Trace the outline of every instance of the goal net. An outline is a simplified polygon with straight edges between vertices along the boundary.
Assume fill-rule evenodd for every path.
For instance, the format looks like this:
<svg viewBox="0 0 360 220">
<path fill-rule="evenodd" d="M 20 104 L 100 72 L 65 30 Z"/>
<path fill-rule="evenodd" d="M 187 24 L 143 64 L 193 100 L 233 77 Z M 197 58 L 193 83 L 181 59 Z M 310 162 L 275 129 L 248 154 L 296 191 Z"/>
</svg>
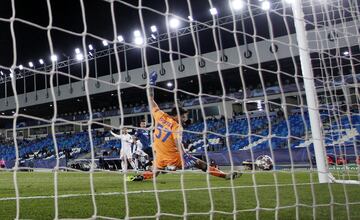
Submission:
<svg viewBox="0 0 360 220">
<path fill-rule="evenodd" d="M 358 143 L 360 139 L 359 90 L 360 38 L 359 3 L 355 0 L 243 0 L 131 1 L 125 0 L 69 1 L 51 0 L 28 3 L 17 0 L 0 2 L 0 29 L 4 36 L 0 43 L 2 47 L 0 66 L 0 219 L 174 219 L 355 219 L 360 216 L 359 171 L 360 161 Z M 184 108 L 188 112 L 187 118 L 179 116 Z M 179 154 L 180 161 L 177 165 L 172 162 Z M 157 105 L 164 115 L 154 117 L 158 112 Z M 177 124 L 182 129 L 172 130 Z M 140 176 L 142 181 L 133 181 Z"/>
</svg>

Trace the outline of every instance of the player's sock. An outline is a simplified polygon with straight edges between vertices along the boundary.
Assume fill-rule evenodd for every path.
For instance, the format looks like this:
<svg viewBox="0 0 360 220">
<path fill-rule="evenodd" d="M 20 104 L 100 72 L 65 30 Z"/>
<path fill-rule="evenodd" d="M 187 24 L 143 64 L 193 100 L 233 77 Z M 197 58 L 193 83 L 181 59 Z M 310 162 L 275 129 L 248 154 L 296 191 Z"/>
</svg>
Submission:
<svg viewBox="0 0 360 220">
<path fill-rule="evenodd" d="M 122 170 L 124 173 L 127 169 L 127 162 L 124 160 L 121 161 Z"/>
<path fill-rule="evenodd" d="M 135 159 L 134 161 L 135 169 L 138 170 L 139 168 L 139 163 L 138 159 Z"/>
<path fill-rule="evenodd" d="M 130 160 L 129 162 L 133 169 L 137 170 L 137 166 L 136 168 L 134 161 Z"/>
<path fill-rule="evenodd" d="M 214 167 L 209 166 L 209 171 L 210 175 L 211 175 L 219 177 L 224 178 L 226 177 L 226 173 L 225 173 Z"/>
<path fill-rule="evenodd" d="M 242 176 L 242 173 L 241 173 L 237 171 L 233 171 L 227 174 L 226 175 L 225 179 L 229 180 L 233 180 Z"/>
</svg>

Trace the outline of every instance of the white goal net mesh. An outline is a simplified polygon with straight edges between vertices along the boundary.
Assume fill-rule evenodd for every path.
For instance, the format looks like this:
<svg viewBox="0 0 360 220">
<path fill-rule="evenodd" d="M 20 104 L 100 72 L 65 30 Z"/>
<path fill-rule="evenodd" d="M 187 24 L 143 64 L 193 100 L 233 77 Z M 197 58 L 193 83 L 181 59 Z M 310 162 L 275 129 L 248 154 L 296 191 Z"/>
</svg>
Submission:
<svg viewBox="0 0 360 220">
<path fill-rule="evenodd" d="M 359 91 L 360 39 L 359 2 L 355 0 L 191 0 L 184 1 L 164 0 L 141 1 L 120 0 L 74 1 L 47 0 L 29 3 L 18 0 L 0 2 L 0 29 L 4 35 L 0 37 L 1 52 L 0 71 L 0 219 L 147 219 L 243 219 L 356 219 L 360 217 L 359 172 L 360 159 L 357 145 L 360 139 Z M 186 155 L 206 163 L 203 171 L 195 167 L 173 166 L 170 162 L 161 167 L 150 161 L 163 159 L 153 143 L 160 139 L 162 147 L 167 148 L 168 138 L 176 135 L 162 127 L 180 117 L 160 121 L 154 117 L 152 98 L 163 112 L 179 114 L 185 108 L 189 118 L 179 123 L 182 128 L 181 145 Z M 166 175 L 152 176 L 142 181 L 128 181 L 137 175 L 143 175 L 158 168 L 164 168 Z M 218 178 L 235 172 L 243 174 L 240 178 Z M 126 145 L 132 152 L 124 160 Z M 157 83 L 153 84 L 151 75 L 157 73 Z M 114 138 L 111 132 L 122 135 Z M 174 159 L 172 154 L 164 162 Z"/>
</svg>

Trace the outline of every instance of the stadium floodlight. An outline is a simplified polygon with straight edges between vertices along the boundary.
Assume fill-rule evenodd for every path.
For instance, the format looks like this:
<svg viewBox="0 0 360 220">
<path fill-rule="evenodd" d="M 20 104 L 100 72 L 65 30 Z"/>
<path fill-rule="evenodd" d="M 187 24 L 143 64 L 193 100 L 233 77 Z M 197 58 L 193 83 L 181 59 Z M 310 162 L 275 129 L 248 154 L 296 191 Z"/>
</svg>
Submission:
<svg viewBox="0 0 360 220">
<path fill-rule="evenodd" d="M 76 61 L 77 60 L 79 61 L 83 60 L 84 57 L 82 53 L 81 53 L 79 48 L 76 48 L 75 51 L 76 56 L 75 54 Z"/>
<path fill-rule="evenodd" d="M 188 16 L 189 21 L 194 21 L 193 17 L 192 16 Z"/>
<path fill-rule="evenodd" d="M 33 68 L 34 66 L 33 62 L 30 61 L 28 64 L 30 68 Z"/>
<path fill-rule="evenodd" d="M 140 45 L 144 43 L 142 42 L 144 42 L 142 37 L 137 37 L 134 39 L 134 43 L 137 45 Z"/>
<path fill-rule="evenodd" d="M 144 42 L 144 40 L 142 36 L 141 37 L 141 32 L 138 30 L 136 30 L 133 32 L 134 36 L 134 43 L 137 45 L 142 45 Z"/>
<path fill-rule="evenodd" d="M 243 0 L 232 0 L 230 3 L 231 8 L 234 10 L 240 10 L 244 8 L 244 4 Z"/>
<path fill-rule="evenodd" d="M 10 69 L 10 74 L 9 74 L 12 79 L 13 76 L 13 70 Z"/>
<path fill-rule="evenodd" d="M 51 55 L 50 59 L 52 60 L 50 61 L 54 61 L 54 62 L 58 60 L 58 59 L 57 55 Z"/>
<path fill-rule="evenodd" d="M 1 76 L 5 75 L 4 74 L 3 71 L 0 71 Z"/>
<path fill-rule="evenodd" d="M 23 70 L 23 65 L 20 64 L 19 67 L 20 70 Z"/>
<path fill-rule="evenodd" d="M 133 32 L 134 36 L 134 43 L 137 45 L 142 45 L 144 42 L 144 40 L 142 36 L 141 37 L 141 32 L 138 30 L 136 30 Z"/>
<path fill-rule="evenodd" d="M 270 2 L 268 1 L 263 1 L 261 4 L 261 9 L 265 11 L 268 11 L 271 7 Z"/>
<path fill-rule="evenodd" d="M 168 88 L 170 88 L 174 85 L 173 84 L 172 82 L 167 82 L 167 84 L 166 84 Z"/>
<path fill-rule="evenodd" d="M 39 62 L 42 66 L 44 64 L 44 60 L 43 59 L 39 59 Z"/>
<path fill-rule="evenodd" d="M 217 9 L 215 8 L 210 8 L 209 10 L 211 15 L 217 15 L 218 13 Z"/>
<path fill-rule="evenodd" d="M 349 55 L 349 51 L 345 51 L 344 50 L 343 55 L 348 56 Z"/>
<path fill-rule="evenodd" d="M 151 36 L 155 41 L 157 37 L 155 36 L 158 35 L 159 35 L 158 32 L 157 27 L 154 25 L 152 25 L 151 28 L 151 32 L 152 32 Z M 156 35 L 154 34 L 156 33 Z"/>
<path fill-rule="evenodd" d="M 91 45 L 93 44 L 89 44 L 88 47 L 90 51 L 94 50 L 93 46 Z"/>
<path fill-rule="evenodd" d="M 133 33 L 135 37 L 141 37 L 141 32 L 139 30 L 135 30 Z"/>
<path fill-rule="evenodd" d="M 153 33 L 157 32 L 157 27 L 154 25 L 152 25 L 151 28 L 151 32 Z"/>
<path fill-rule="evenodd" d="M 176 18 L 172 18 L 171 20 L 170 18 L 169 24 L 170 28 L 176 29 L 177 28 L 180 26 L 180 21 Z"/>
<path fill-rule="evenodd" d="M 76 60 L 80 61 L 84 59 L 84 58 L 83 54 L 79 53 L 77 54 L 76 55 Z"/>
<path fill-rule="evenodd" d="M 102 42 L 103 46 L 108 46 L 108 41 L 104 40 Z"/>
<path fill-rule="evenodd" d="M 119 42 L 123 42 L 124 41 L 124 37 L 122 35 L 118 35 L 118 37 L 117 38 Z"/>
</svg>

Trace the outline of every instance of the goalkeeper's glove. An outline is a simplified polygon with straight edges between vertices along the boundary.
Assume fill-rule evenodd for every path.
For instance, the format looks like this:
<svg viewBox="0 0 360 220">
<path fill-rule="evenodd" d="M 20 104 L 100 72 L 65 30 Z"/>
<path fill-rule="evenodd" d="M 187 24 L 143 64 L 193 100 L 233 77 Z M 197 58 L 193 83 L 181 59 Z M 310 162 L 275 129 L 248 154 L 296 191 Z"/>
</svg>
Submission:
<svg viewBox="0 0 360 220">
<path fill-rule="evenodd" d="M 150 80 L 150 85 L 155 86 L 156 84 L 158 75 L 157 75 L 156 71 L 153 71 L 150 75 L 149 82 Z"/>
<path fill-rule="evenodd" d="M 130 175 L 132 176 L 127 176 L 127 180 L 128 182 L 133 181 L 143 181 L 144 179 L 145 178 L 141 175 Z"/>
<path fill-rule="evenodd" d="M 191 154 L 184 153 L 183 155 L 184 163 L 185 167 L 183 168 L 188 169 L 195 167 L 198 159 L 190 155 Z"/>
</svg>

